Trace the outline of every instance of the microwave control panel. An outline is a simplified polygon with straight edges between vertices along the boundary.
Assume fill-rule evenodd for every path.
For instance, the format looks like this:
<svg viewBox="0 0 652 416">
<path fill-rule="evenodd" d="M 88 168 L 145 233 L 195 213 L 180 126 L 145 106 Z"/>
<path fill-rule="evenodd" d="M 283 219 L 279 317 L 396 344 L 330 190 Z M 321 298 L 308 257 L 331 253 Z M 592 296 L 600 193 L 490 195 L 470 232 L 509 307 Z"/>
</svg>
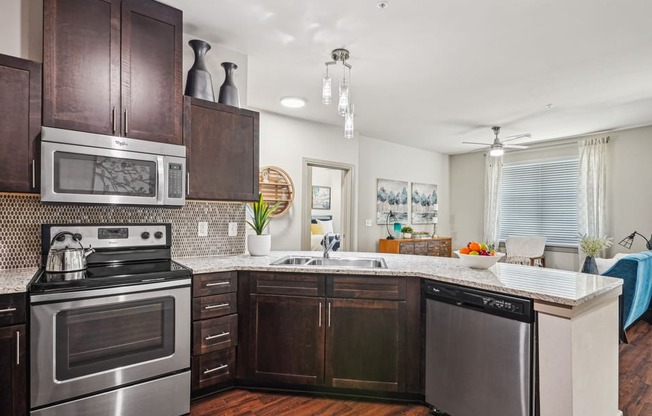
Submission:
<svg viewBox="0 0 652 416">
<path fill-rule="evenodd" d="M 168 198 L 182 198 L 183 194 L 183 168 L 182 164 L 176 163 L 169 163 L 168 176 Z"/>
</svg>

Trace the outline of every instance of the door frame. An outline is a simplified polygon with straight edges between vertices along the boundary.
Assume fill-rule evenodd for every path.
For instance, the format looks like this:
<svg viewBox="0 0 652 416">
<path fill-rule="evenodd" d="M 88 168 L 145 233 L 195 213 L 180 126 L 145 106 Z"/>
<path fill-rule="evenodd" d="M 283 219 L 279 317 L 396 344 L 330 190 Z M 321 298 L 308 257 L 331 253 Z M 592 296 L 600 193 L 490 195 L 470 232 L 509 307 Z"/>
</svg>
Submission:
<svg viewBox="0 0 652 416">
<path fill-rule="evenodd" d="M 350 251 L 357 251 L 356 214 L 355 209 L 356 205 L 355 194 L 355 166 L 350 164 L 304 157 L 302 161 L 302 187 L 301 232 L 301 250 L 305 250 L 310 251 L 310 227 L 312 196 L 312 168 L 315 167 L 339 170 L 343 172 L 342 179 L 342 193 L 344 202 L 342 206 L 342 220 L 343 250 Z"/>
</svg>

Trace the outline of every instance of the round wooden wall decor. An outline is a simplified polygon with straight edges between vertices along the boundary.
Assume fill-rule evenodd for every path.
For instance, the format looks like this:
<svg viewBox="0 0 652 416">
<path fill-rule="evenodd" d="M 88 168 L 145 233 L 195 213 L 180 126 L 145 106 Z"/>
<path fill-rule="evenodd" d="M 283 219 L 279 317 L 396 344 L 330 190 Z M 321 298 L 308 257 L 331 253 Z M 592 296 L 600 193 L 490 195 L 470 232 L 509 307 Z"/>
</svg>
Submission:
<svg viewBox="0 0 652 416">
<path fill-rule="evenodd" d="M 295 194 L 293 182 L 288 174 L 281 168 L 273 166 L 266 166 L 260 169 L 259 176 L 259 190 L 263 195 L 263 199 L 272 205 L 278 201 L 282 202 L 279 206 L 270 216 L 275 217 L 281 216 L 286 213 L 292 205 Z"/>
</svg>

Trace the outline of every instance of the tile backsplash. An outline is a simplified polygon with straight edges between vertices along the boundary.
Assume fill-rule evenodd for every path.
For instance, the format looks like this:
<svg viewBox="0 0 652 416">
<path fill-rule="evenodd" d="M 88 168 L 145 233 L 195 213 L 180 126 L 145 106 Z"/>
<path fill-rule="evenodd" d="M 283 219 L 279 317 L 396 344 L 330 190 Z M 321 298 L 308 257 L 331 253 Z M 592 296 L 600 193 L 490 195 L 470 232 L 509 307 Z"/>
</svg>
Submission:
<svg viewBox="0 0 652 416">
<path fill-rule="evenodd" d="M 188 201 L 184 207 L 178 209 L 143 207 L 66 205 L 45 205 L 41 204 L 39 195 L 0 193 L 0 269 L 8 269 L 40 266 L 41 224 L 84 223 L 135 223 L 156 222 L 172 224 L 172 254 L 176 257 L 224 255 L 242 254 L 245 250 L 245 208 L 243 203 L 230 203 L 199 201 Z M 208 237 L 197 237 L 198 221 L 208 222 L 209 228 Z M 239 234 L 235 237 L 228 237 L 228 222 L 237 222 Z"/>
</svg>

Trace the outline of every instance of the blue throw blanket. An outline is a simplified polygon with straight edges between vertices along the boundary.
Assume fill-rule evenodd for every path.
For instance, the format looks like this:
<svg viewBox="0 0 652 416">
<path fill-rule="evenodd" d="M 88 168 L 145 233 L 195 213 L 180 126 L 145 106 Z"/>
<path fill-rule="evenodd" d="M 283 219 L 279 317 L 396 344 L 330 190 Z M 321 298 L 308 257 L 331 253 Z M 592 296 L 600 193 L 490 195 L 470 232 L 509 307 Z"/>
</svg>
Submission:
<svg viewBox="0 0 652 416">
<path fill-rule="evenodd" d="M 625 329 L 629 327 L 649 309 L 652 296 L 652 250 L 645 251 L 631 254 L 618 260 L 610 269 L 603 273 L 604 276 L 617 277 L 623 279 L 623 305 L 622 328 Z"/>
</svg>

